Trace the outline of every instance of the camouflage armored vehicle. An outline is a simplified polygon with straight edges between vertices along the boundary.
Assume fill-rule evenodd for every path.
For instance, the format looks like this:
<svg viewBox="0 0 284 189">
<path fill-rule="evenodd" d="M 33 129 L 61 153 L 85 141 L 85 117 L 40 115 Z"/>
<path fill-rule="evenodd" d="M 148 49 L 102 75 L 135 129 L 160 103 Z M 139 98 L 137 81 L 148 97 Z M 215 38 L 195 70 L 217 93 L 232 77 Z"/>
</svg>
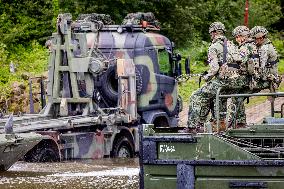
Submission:
<svg viewBox="0 0 284 189">
<path fill-rule="evenodd" d="M 212 132 L 212 127 L 208 123 L 206 127 L 208 132 L 193 134 L 178 133 L 176 128 L 155 128 L 150 125 L 143 125 L 140 131 L 141 135 L 140 144 L 140 188 L 150 189 L 171 189 L 175 188 L 182 189 L 209 189 L 250 188 L 260 188 L 279 189 L 283 188 L 284 182 L 284 120 L 283 116 L 284 110 L 284 103 L 280 104 L 281 110 L 274 109 L 274 101 L 272 101 L 271 116 L 264 119 L 262 123 L 251 125 L 247 128 L 229 128 L 225 131 L 219 131 L 219 126 L 216 132 Z M 246 97 L 254 95 L 259 96 L 263 95 L 282 98 L 284 93 L 277 93 L 242 94 L 234 95 Z M 217 98 L 222 97 L 228 97 L 231 95 L 217 95 Z"/>
<path fill-rule="evenodd" d="M 0 152 L 1 150 L 0 157 L 0 171 L 4 171 L 9 169 L 15 162 L 24 157 L 25 154 L 40 142 L 43 138 L 40 134 L 32 133 L 27 133 L 15 134 L 13 131 L 12 124 L 11 120 L 14 118 L 11 115 L 8 121 L 5 126 L 5 132 L 4 134 L 0 134 Z"/>
<path fill-rule="evenodd" d="M 122 25 L 114 25 L 108 15 L 94 14 L 88 14 L 80 15 L 77 20 L 72 20 L 71 14 L 59 14 L 57 22 L 57 31 L 46 43 L 50 52 L 48 72 L 47 99 L 47 104 L 40 114 L 15 117 L 14 122 L 14 132 L 23 133 L 34 131 L 48 137 L 26 154 L 25 159 L 29 161 L 41 161 L 80 158 L 98 158 L 106 156 L 121 157 L 133 157 L 138 150 L 138 125 L 142 123 L 153 124 L 157 127 L 176 127 L 181 104 L 181 100 L 177 94 L 177 83 L 176 79 L 180 74 L 180 55 L 174 53 L 172 43 L 168 38 L 158 33 L 159 29 L 158 23 L 152 13 L 135 13 L 127 16 Z M 5 123 L 6 119 L 1 119 L 0 125 Z M 162 70 L 161 66 L 168 68 Z"/>
</svg>

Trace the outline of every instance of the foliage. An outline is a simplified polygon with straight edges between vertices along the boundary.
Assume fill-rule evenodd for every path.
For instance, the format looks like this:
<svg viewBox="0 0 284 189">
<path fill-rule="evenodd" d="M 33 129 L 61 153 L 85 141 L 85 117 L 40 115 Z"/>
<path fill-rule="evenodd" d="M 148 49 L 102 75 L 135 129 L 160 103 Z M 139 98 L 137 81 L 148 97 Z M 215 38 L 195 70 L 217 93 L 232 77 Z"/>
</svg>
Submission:
<svg viewBox="0 0 284 189">
<path fill-rule="evenodd" d="M 281 32 L 275 33 L 273 33 L 269 34 L 269 37 L 276 49 L 278 53 L 279 57 L 280 60 L 284 61 L 284 41 L 283 43 L 284 37 L 284 31 Z M 284 65 L 280 63 L 280 66 L 284 66 Z M 284 70 L 283 71 L 284 73 Z"/>
<path fill-rule="evenodd" d="M 48 53 L 47 52 L 48 50 L 37 42 L 36 41 L 32 41 L 30 45 L 27 47 L 20 45 L 19 45 L 12 50 L 16 53 L 14 53 L 10 55 L 9 60 L 13 61 L 17 66 L 18 70 L 20 70 L 22 73 L 27 72 L 34 75 L 42 73 L 47 69 L 47 62 L 48 64 L 47 57 Z"/>
<path fill-rule="evenodd" d="M 35 39 L 42 43 L 45 41 L 46 37 L 50 35 L 54 26 L 52 24 L 52 16 L 53 18 L 52 10 L 52 6 L 51 1 L 39 0 L 12 1 L 0 0 L 0 42 L 4 43 L 9 47 L 19 44 L 26 44 Z"/>
<path fill-rule="evenodd" d="M 13 82 L 17 81 L 20 82 L 27 82 L 27 78 L 30 77 L 37 76 L 42 74 L 46 71 L 48 60 L 47 62 L 48 55 L 47 50 L 37 42 L 34 41 L 26 47 L 19 45 L 13 49 L 13 53 L 11 53 L 9 57 L 7 56 L 8 52 L 4 49 L 3 54 L 1 50 L 2 49 L 0 44 L 0 63 L 1 68 L 0 73 L 0 97 L 6 96 L 10 92 L 10 88 Z M 16 73 L 11 73 L 9 68 L 11 63 L 16 67 Z M 1 61 L 3 59 L 6 61 Z"/>
<path fill-rule="evenodd" d="M 2 67 L 7 60 L 8 55 L 8 51 L 6 49 L 6 45 L 2 43 L 0 43 L 0 66 Z"/>
<path fill-rule="evenodd" d="M 228 37 L 235 26 L 243 24 L 243 19 L 245 4 L 245 0 L 236 0 L 232 1 L 222 0 L 195 0 L 191 1 L 183 0 L 151 0 L 147 1 L 139 0 L 100 0 L 96 1 L 86 0 L 71 0 L 67 1 L 57 0 L 38 0 L 10 1 L 0 0 L 0 41 L 9 46 L 12 44 L 23 44 L 27 43 L 31 40 L 36 40 L 43 43 L 47 36 L 50 36 L 55 27 L 56 18 L 58 13 L 70 12 L 75 19 L 80 13 L 90 13 L 94 12 L 106 14 L 110 14 L 114 21 L 119 24 L 128 12 L 153 12 L 161 24 L 162 32 L 173 40 L 180 47 L 196 42 L 195 39 L 209 41 L 208 26 L 215 21 L 220 21 L 224 23 L 228 32 Z M 270 29 L 277 28 L 281 28 L 281 18 L 283 21 L 283 14 L 281 11 L 281 1 L 277 0 L 266 1 L 262 0 L 250 0 L 250 15 L 249 19 L 250 27 L 257 25 L 262 25 Z"/>
<path fill-rule="evenodd" d="M 185 106 L 186 105 L 187 105 L 189 101 L 189 97 L 191 96 L 192 92 L 193 92 L 199 88 L 199 78 L 197 77 L 191 77 L 187 82 L 179 84 L 179 91 L 178 91 L 182 98 Z M 202 84 L 205 82 L 200 83 Z"/>
<path fill-rule="evenodd" d="M 183 48 L 177 49 L 177 53 L 178 52 L 184 57 L 189 57 L 190 61 L 190 67 L 191 73 L 195 74 L 197 73 L 201 73 L 208 69 L 207 62 L 207 50 L 209 46 L 209 43 L 204 41 L 199 42 L 197 41 L 194 43 L 190 44 L 187 48 Z"/>
<path fill-rule="evenodd" d="M 153 12 L 161 24 L 161 33 L 169 37 L 176 45 L 178 52 L 183 55 L 183 62 L 185 57 L 190 57 L 191 73 L 201 73 L 207 69 L 206 62 L 207 49 L 210 41 L 208 30 L 209 24 L 215 21 L 220 21 L 224 23 L 227 30 L 226 34 L 228 38 L 232 39 L 231 32 L 235 26 L 243 25 L 245 2 L 244 0 L 235 0 L 231 1 L 223 0 L 150 0 L 146 1 L 142 0 L 99 0 L 95 1 L 87 0 L 71 0 L 67 1 L 59 0 L 36 0 L 14 1 L 0 0 L 0 94 L 7 94 L 9 91 L 9 87 L 13 81 L 21 81 L 25 82 L 22 75 L 28 72 L 32 75 L 40 74 L 47 69 L 47 51 L 42 46 L 47 38 L 56 29 L 56 20 L 58 13 L 69 12 L 72 14 L 74 19 L 81 13 L 95 13 L 110 14 L 112 18 L 117 24 L 121 23 L 126 14 L 132 12 Z M 250 0 L 249 18 L 250 28 L 256 25 L 262 25 L 268 28 L 270 34 L 270 38 L 277 49 L 280 56 L 279 72 L 284 75 L 283 12 L 283 1 L 275 0 L 266 1 L 264 0 Z M 194 77 L 182 85 L 180 92 L 186 102 L 193 91 L 198 88 L 198 78 Z M 9 70 L 9 66 L 12 61 L 18 71 L 12 75 Z M 167 56 L 160 57 L 167 62 Z M 161 67 L 166 71 L 168 67 Z"/>
</svg>

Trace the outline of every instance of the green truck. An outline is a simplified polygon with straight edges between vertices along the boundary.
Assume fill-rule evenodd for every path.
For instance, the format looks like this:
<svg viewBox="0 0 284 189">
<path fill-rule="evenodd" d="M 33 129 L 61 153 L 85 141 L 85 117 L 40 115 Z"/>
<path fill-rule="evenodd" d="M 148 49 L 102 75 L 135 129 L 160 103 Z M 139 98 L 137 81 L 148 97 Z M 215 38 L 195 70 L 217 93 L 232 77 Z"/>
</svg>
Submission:
<svg viewBox="0 0 284 189">
<path fill-rule="evenodd" d="M 284 187 L 284 123 L 283 112 L 284 104 L 281 104 L 281 110 L 275 110 L 274 105 L 274 99 L 283 97 L 284 93 L 279 92 L 277 93 L 239 94 L 234 96 L 244 97 L 251 96 L 271 96 L 271 112 L 272 116 L 264 119 L 262 123 L 248 126 L 250 127 L 236 129 L 233 127 L 228 129 L 224 132 L 188 134 L 178 132 L 178 128 L 157 128 L 152 125 L 143 125 L 140 129 L 140 188 L 150 189 L 171 189 L 175 188 L 182 189 L 204 189 L 247 188 L 266 188 L 279 189 Z M 217 95 L 217 98 L 226 98 L 230 95 Z M 211 125 L 207 124 L 207 131 L 212 130 Z"/>
</svg>

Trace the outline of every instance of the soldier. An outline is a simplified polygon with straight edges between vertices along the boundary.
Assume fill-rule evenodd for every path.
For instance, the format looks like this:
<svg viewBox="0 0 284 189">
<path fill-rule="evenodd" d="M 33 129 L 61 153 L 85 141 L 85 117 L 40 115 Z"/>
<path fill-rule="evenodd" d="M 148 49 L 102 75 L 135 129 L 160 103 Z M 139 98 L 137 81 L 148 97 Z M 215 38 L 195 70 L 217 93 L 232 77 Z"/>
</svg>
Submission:
<svg viewBox="0 0 284 189">
<path fill-rule="evenodd" d="M 250 93 L 253 88 L 255 88 L 257 80 L 259 79 L 259 57 L 258 55 L 256 46 L 252 39 L 249 37 L 250 31 L 246 26 L 238 26 L 232 31 L 232 35 L 235 39 L 239 46 L 238 46 L 240 54 L 242 61 L 240 65 L 240 74 L 245 76 L 248 78 L 249 82 L 249 88 L 245 88 L 240 91 L 242 93 Z M 232 98 L 232 105 L 235 107 L 236 113 L 230 115 L 231 121 L 231 125 L 233 122 L 235 123 L 237 128 L 245 127 L 246 125 L 246 117 L 244 103 L 244 98 Z"/>
<path fill-rule="evenodd" d="M 206 82 L 201 88 L 194 92 L 190 98 L 189 110 L 188 117 L 188 128 L 183 131 L 185 132 L 189 132 L 203 126 L 206 120 L 210 110 L 210 106 L 216 97 L 217 92 L 220 87 L 223 89 L 231 89 L 230 92 L 227 91 L 226 93 L 234 93 L 233 89 L 237 89 L 242 88 L 248 84 L 247 78 L 243 75 L 238 74 L 240 66 L 237 64 L 242 61 L 239 55 L 238 50 L 235 45 L 224 36 L 225 30 L 225 26 L 219 22 L 215 22 L 210 25 L 209 29 L 209 33 L 211 37 L 212 42 L 208 50 L 208 58 L 209 70 L 207 74 L 203 76 L 203 77 Z M 224 115 L 221 119 L 221 130 L 225 129 Z M 223 111 L 226 106 L 223 102 L 222 105 Z"/>
<path fill-rule="evenodd" d="M 256 86 L 255 87 L 254 92 L 258 92 L 263 89 L 270 89 L 270 91 L 275 91 L 279 86 L 281 82 L 281 78 L 278 74 L 278 58 L 276 50 L 269 39 L 267 38 L 268 32 L 265 27 L 259 26 L 254 26 L 256 27 L 252 28 L 250 33 L 254 40 L 258 50 L 259 60 L 260 60 L 259 81 L 258 81 Z"/>
</svg>

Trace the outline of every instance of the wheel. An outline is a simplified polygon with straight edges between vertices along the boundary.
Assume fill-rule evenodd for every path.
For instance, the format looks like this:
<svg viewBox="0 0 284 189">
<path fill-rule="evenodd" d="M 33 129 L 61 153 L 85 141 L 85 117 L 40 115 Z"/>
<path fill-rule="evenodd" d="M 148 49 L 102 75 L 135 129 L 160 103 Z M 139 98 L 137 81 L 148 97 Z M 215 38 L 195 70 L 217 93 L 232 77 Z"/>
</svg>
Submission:
<svg viewBox="0 0 284 189">
<path fill-rule="evenodd" d="M 40 146 L 36 146 L 31 150 L 24 156 L 24 160 L 28 162 L 56 162 L 60 159 L 58 150 L 57 150 L 50 146 L 52 145 L 38 145 Z"/>
<path fill-rule="evenodd" d="M 114 145 L 113 149 L 112 154 L 113 157 L 126 158 L 133 158 L 134 156 L 134 147 L 133 145 L 127 137 L 122 137 L 118 139 Z"/>
</svg>

